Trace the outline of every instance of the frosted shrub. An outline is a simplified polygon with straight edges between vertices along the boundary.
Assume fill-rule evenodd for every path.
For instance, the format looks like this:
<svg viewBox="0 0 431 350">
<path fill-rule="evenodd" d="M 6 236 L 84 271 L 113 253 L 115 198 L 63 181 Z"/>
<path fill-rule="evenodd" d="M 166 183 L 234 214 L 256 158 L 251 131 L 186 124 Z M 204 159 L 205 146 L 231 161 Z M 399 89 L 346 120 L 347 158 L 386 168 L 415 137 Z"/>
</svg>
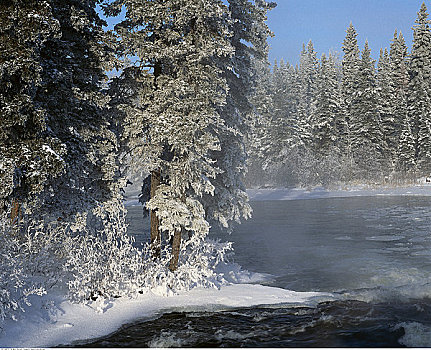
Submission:
<svg viewBox="0 0 431 350">
<path fill-rule="evenodd" d="M 145 261 L 147 262 L 142 281 L 147 290 L 155 291 L 166 295 L 173 292 L 175 293 L 184 290 L 189 290 L 197 287 L 214 288 L 219 287 L 227 282 L 222 275 L 215 272 L 215 267 L 222 262 L 227 262 L 228 257 L 232 251 L 232 243 L 215 241 L 208 239 L 203 239 L 197 236 L 188 239 L 184 237 L 181 249 L 178 269 L 172 273 L 167 267 L 171 258 L 170 246 L 164 247 L 162 254 L 163 258 L 159 260 L 152 259 L 150 245 L 144 246 L 144 251 Z"/>
<path fill-rule="evenodd" d="M 202 240 L 192 237 L 190 240 L 185 242 L 181 252 L 179 269 L 176 272 L 176 277 L 172 286 L 174 290 L 186 289 L 187 290 L 197 287 L 218 287 L 226 282 L 222 275 L 216 274 L 215 269 L 219 263 L 226 262 L 233 250 L 231 242 L 223 242 L 206 239 Z"/>
<path fill-rule="evenodd" d="M 10 226 L 4 217 L 0 219 L 0 239 L 2 243 L 0 247 L 0 327 L 6 318 L 17 320 L 17 314 L 23 311 L 25 306 L 29 306 L 28 296 L 33 295 L 41 295 L 45 293 L 45 289 L 41 287 L 36 287 L 32 284 L 27 272 L 27 267 L 23 258 L 25 254 L 25 247 L 22 242 L 18 239 L 17 234 Z"/>
<path fill-rule="evenodd" d="M 95 236 L 89 235 L 77 238 L 67 266 L 73 272 L 73 277 L 68 283 L 70 300 L 76 302 L 87 302 L 100 297 L 104 298 L 121 297 L 133 297 L 140 293 L 152 291 L 163 295 L 167 295 L 183 290 L 189 290 L 196 287 L 218 287 L 226 282 L 223 276 L 214 272 L 214 268 L 221 262 L 226 261 L 229 253 L 232 249 L 232 243 L 224 243 L 208 240 L 198 242 L 191 239 L 182 245 L 179 267 L 174 273 L 167 269 L 171 258 L 170 245 L 165 246 L 162 252 L 163 258 L 155 260 L 152 256 L 150 244 L 144 245 L 141 250 L 132 246 L 133 239 L 126 235 L 125 226 L 117 222 Z"/>
<path fill-rule="evenodd" d="M 91 300 L 101 296 L 106 298 L 124 296 L 130 296 L 142 290 L 142 276 L 144 268 L 143 253 L 133 246 L 133 239 L 127 235 L 124 209 L 118 208 L 118 211 L 105 215 L 103 229 L 97 230 L 91 230 L 87 227 L 82 228 L 78 235 L 72 241 L 70 254 L 65 268 L 72 273 L 72 277 L 68 282 L 70 301 L 79 302 Z"/>
<path fill-rule="evenodd" d="M 54 221 L 49 223 L 41 222 L 32 222 L 22 231 L 20 240 L 22 243 L 22 258 L 25 265 L 26 274 L 37 279 L 40 284 L 47 290 L 62 283 L 66 277 L 64 269 L 64 265 L 67 259 L 69 252 L 70 239 L 68 235 L 69 229 L 69 224 Z"/>
<path fill-rule="evenodd" d="M 70 301 L 79 302 L 95 299 L 99 296 L 109 298 L 135 294 L 141 288 L 137 282 L 139 275 L 142 270 L 142 255 L 137 249 L 132 246 L 132 242 L 128 239 L 114 232 L 108 233 L 104 231 L 92 236 L 87 236 L 79 237 L 74 245 L 74 249 L 67 264 L 67 268 L 72 272 L 73 277 L 68 283 Z"/>
</svg>

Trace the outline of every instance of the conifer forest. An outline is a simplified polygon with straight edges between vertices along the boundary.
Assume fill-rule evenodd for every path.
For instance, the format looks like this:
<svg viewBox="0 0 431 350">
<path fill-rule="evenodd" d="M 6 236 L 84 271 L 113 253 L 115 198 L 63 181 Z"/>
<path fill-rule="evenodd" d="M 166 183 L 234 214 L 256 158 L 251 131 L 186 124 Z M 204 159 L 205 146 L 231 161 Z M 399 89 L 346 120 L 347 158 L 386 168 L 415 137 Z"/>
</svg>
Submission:
<svg viewBox="0 0 431 350">
<path fill-rule="evenodd" d="M 419 10 L 416 22 L 411 24 L 415 39 L 409 51 L 402 33 L 396 30 L 392 41 L 380 51 L 379 61 L 373 60 L 368 43 L 359 49 L 356 28 L 350 23 L 339 51 L 318 55 L 311 41 L 303 45 L 298 66 L 280 60 L 270 65 L 268 39 L 274 35 L 266 23 L 268 11 L 276 11 L 276 3 L 261 0 L 0 0 L 0 241 L 0 329 L 6 320 L 18 319 L 36 297 L 58 291 L 74 303 L 88 303 L 100 299 L 135 297 L 160 286 L 174 293 L 198 287 L 216 287 L 224 283 L 224 275 L 217 272 L 214 266 L 229 259 L 233 245 L 211 238 L 212 227 L 229 231 L 253 214 L 245 188 L 334 186 L 355 184 L 398 185 L 412 183 L 431 172 L 431 25 L 425 3 Z M 124 191 L 130 183 L 130 174 L 142 175 L 140 202 L 149 225 L 147 243 L 139 246 L 127 231 Z M 113 30 L 108 30 L 105 18 L 117 19 Z"/>
<path fill-rule="evenodd" d="M 310 186 L 318 184 L 329 186 L 340 183 L 350 183 L 401 184 L 429 174 L 431 170 L 431 125 L 429 92 L 431 88 L 430 40 L 431 36 L 427 8 L 423 2 L 413 27 L 413 47 L 409 53 L 402 33 L 396 31 L 388 48 L 381 49 L 377 64 L 371 57 L 367 40 L 362 50 L 358 47 L 356 30 L 351 22 L 342 45 L 342 58 L 336 51 L 321 55 L 319 60 L 311 41 L 304 45 L 300 55 L 299 65 L 293 66 L 286 62 L 275 62 L 271 70 L 266 64 L 258 70 L 260 82 L 253 98 L 258 117 L 254 118 L 248 140 L 249 164 L 248 185 L 269 185 L 288 186 L 297 185 Z"/>
</svg>

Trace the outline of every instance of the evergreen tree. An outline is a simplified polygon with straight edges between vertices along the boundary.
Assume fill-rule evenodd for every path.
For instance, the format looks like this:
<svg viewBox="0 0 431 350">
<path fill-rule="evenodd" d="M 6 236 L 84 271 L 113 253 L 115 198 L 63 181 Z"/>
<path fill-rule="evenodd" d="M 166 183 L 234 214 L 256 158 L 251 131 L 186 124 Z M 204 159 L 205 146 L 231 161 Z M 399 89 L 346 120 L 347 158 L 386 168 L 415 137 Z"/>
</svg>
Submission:
<svg viewBox="0 0 431 350">
<path fill-rule="evenodd" d="M 392 80 L 396 88 L 396 92 L 400 95 L 405 95 L 406 91 L 407 91 L 409 78 L 408 71 L 408 64 L 407 60 L 408 56 L 407 48 L 402 32 L 400 31 L 397 37 L 397 31 L 395 31 L 393 40 L 392 40 L 390 48 L 390 60 Z"/>
<path fill-rule="evenodd" d="M 272 132 L 273 130 L 271 126 L 273 122 L 273 93 L 272 76 L 268 62 L 256 61 L 254 63 L 255 67 L 257 84 L 256 88 L 251 98 L 252 103 L 254 107 L 249 123 L 249 130 L 246 136 L 246 148 L 248 155 L 248 171 L 246 179 L 249 185 L 262 185 L 269 181 L 269 172 L 267 168 L 272 162 L 274 157 L 273 150 Z"/>
<path fill-rule="evenodd" d="M 44 87 L 42 78 L 44 66 L 43 50 L 49 40 L 57 39 L 59 35 L 59 24 L 52 14 L 52 8 L 47 1 L 14 1 L 0 3 L 0 169 L 0 215 L 10 211 L 11 219 L 15 224 L 22 213 L 22 206 L 31 209 L 29 204 L 39 193 L 43 191 L 47 183 L 62 172 L 64 167 L 64 162 L 61 156 L 64 151 L 62 145 L 47 125 L 47 107 L 37 100 L 38 91 Z"/>
<path fill-rule="evenodd" d="M 272 101 L 271 116 L 268 120 L 267 125 L 262 127 L 267 128 L 270 142 L 267 148 L 268 152 L 264 162 L 266 171 L 271 175 L 271 182 L 285 185 L 290 161 L 289 157 L 293 149 L 302 143 L 302 136 L 298 128 L 299 127 L 297 111 L 298 95 L 297 75 L 295 69 L 281 60 L 279 67 L 275 61 L 271 77 L 272 95 Z"/>
<path fill-rule="evenodd" d="M 415 128 L 413 135 L 415 138 L 415 158 L 417 167 L 424 172 L 431 172 L 431 131 L 430 127 L 431 115 L 431 101 L 427 89 L 427 85 L 422 75 L 422 71 L 420 69 L 415 77 L 413 77 L 410 83 L 409 96 L 409 111 L 410 120 L 413 120 L 413 124 Z"/>
<path fill-rule="evenodd" d="M 355 160 L 361 170 L 365 170 L 367 174 L 365 178 L 371 178 L 371 174 L 379 171 L 383 160 L 383 153 L 386 148 L 384 142 L 379 118 L 377 88 L 375 72 L 375 61 L 370 57 L 371 52 L 369 48 L 368 41 L 366 41 L 361 57 L 359 80 L 357 88 L 357 95 L 355 113 L 351 119 L 352 149 Z"/>
<path fill-rule="evenodd" d="M 77 213 L 96 212 L 102 208 L 104 213 L 98 212 L 98 216 L 112 215 L 123 207 L 119 189 L 122 185 L 119 179 L 117 163 L 117 138 L 112 129 L 111 115 L 108 110 L 108 99 L 102 89 L 106 80 L 105 70 L 109 69 L 113 58 L 103 28 L 104 23 L 99 17 L 96 11 L 96 1 L 86 1 L 73 4 L 59 0 L 53 2 L 53 16 L 59 23 L 61 37 L 47 41 L 41 53 L 43 64 L 42 87 L 37 91 L 36 102 L 46 107 L 47 114 L 46 118 L 49 129 L 65 146 L 65 171 L 63 175 L 50 183 L 48 188 L 39 198 L 45 213 L 51 213 L 52 218 L 56 219 L 60 217 L 64 221 L 72 220 Z M 108 206 L 108 202 L 114 206 Z"/>
<path fill-rule="evenodd" d="M 415 152 L 415 142 L 413 134 L 411 128 L 411 123 L 407 116 L 403 122 L 401 128 L 401 132 L 397 150 L 398 156 L 397 170 L 402 172 L 403 177 L 404 176 L 412 172 L 416 169 Z"/>
<path fill-rule="evenodd" d="M 267 11 L 276 5 L 265 1 L 229 0 L 230 30 L 232 34 L 230 42 L 235 51 L 233 55 L 220 57 L 219 67 L 226 80 L 228 87 L 225 105 L 218 110 L 226 128 L 217 131 L 220 142 L 220 150 L 210 152 L 211 158 L 215 160 L 216 167 L 220 170 L 213 181 L 214 193 L 204 195 L 203 200 L 207 221 L 214 222 L 228 229 L 232 222 L 240 222 L 241 218 L 248 218 L 251 214 L 251 208 L 248 203 L 248 199 L 243 182 L 246 170 L 246 153 L 244 136 L 248 133 L 249 120 L 253 112 L 253 107 L 251 98 L 256 88 L 257 80 L 255 68 L 255 62 L 267 63 L 269 47 L 266 40 L 272 34 L 265 22 L 267 18 Z"/>
<path fill-rule="evenodd" d="M 393 168 L 395 162 L 399 136 L 397 132 L 399 126 L 395 124 L 394 92 L 391 77 L 391 70 L 389 54 L 386 48 L 380 50 L 380 54 L 377 69 L 378 101 L 378 112 L 380 116 L 384 144 L 387 146 L 384 151 L 386 159 L 391 162 L 391 168 Z"/>
<path fill-rule="evenodd" d="M 143 83 L 143 87 L 151 87 L 144 109 L 146 124 L 139 126 L 149 143 L 140 144 L 137 139 L 135 155 L 144 154 L 142 147 L 150 150 L 143 168 L 152 173 L 151 197 L 146 204 L 158 221 L 152 228 L 152 244 L 157 245 L 160 240 L 160 231 L 166 231 L 172 240 L 172 257 L 169 268 L 174 271 L 177 267 L 182 236 L 190 236 L 197 245 L 208 232 L 209 228 L 202 198 L 205 194 L 214 194 L 213 179 L 222 171 L 213 156 L 213 152 L 222 152 L 222 133 L 229 131 L 232 125 L 228 125 L 221 115 L 223 108 L 228 101 L 228 81 L 217 64 L 234 52 L 230 39 L 230 23 L 227 8 L 221 1 L 216 0 L 207 2 L 178 0 L 167 3 L 163 1 L 147 1 L 137 4 L 133 1 L 124 0 L 115 2 L 111 12 L 126 5 L 126 19 L 116 28 L 124 43 L 124 54 L 137 55 L 137 62 L 143 74 L 152 84 Z"/>
<path fill-rule="evenodd" d="M 112 126 L 112 116 L 108 109 L 108 98 L 102 90 L 106 80 L 105 72 L 113 59 L 102 22 L 96 11 L 96 1 L 69 1 L 51 0 L 36 2 L 15 1 L 9 5 L 0 4 L 2 27 L 2 57 L 1 78 L 5 82 L 1 97 L 5 117 L 0 122 L 1 150 L 5 164 L 6 187 L 6 196 L 0 196 L 7 202 L 15 201 L 12 217 L 23 214 L 20 238 L 26 248 L 20 252 L 27 273 L 38 273 L 40 282 L 62 280 L 69 285 L 70 296 L 80 300 L 102 293 L 106 295 L 119 295 L 119 291 L 110 289 L 117 278 L 112 268 L 119 265 L 119 245 L 126 250 L 132 247 L 125 234 L 125 216 L 120 189 L 123 185 L 117 166 L 117 139 Z M 31 266 L 39 266 L 35 271 Z"/>
<path fill-rule="evenodd" d="M 315 103 L 318 71 L 318 64 L 317 55 L 314 49 L 312 41 L 310 40 L 307 45 L 307 47 L 303 46 L 300 58 L 299 73 L 300 85 L 298 111 L 298 118 L 299 126 L 301 130 L 302 142 L 308 146 L 311 141 L 311 131 L 310 118 L 312 114 Z"/>
<path fill-rule="evenodd" d="M 356 108 L 357 91 L 360 68 L 359 50 L 357 40 L 357 34 L 355 29 L 351 22 L 346 32 L 346 36 L 343 42 L 343 47 L 342 47 L 344 54 L 342 62 L 342 87 L 341 89 L 343 105 L 342 105 L 344 117 L 343 125 L 343 129 L 341 132 L 343 142 L 342 149 L 344 154 L 353 161 L 352 156 L 352 145 L 351 124 L 352 120 L 358 119 L 358 112 Z"/>
<path fill-rule="evenodd" d="M 407 56 L 407 47 L 403 36 L 401 32 L 397 35 L 396 31 L 390 49 L 390 72 L 391 96 L 389 97 L 393 112 L 393 140 L 387 143 L 392 150 L 396 152 L 397 167 L 402 171 L 409 169 L 414 162 L 414 139 L 411 133 L 410 119 L 408 119 L 407 102 L 407 98 L 409 79 Z M 399 153 L 403 149 L 407 154 Z M 412 143 L 409 145 L 405 143 L 410 142 Z M 403 145 L 399 145 L 402 141 Z M 408 158 L 412 160 L 407 161 Z"/>
<path fill-rule="evenodd" d="M 316 102 L 311 122 L 314 147 L 315 153 L 327 154 L 330 149 L 337 144 L 338 137 L 337 132 L 336 123 L 340 116 L 340 105 L 339 86 L 334 57 L 330 54 L 328 58 L 323 53 L 320 62 L 317 90 Z"/>
<path fill-rule="evenodd" d="M 412 123 L 412 130 L 415 141 L 415 153 L 416 163 L 419 169 L 428 173 L 431 169 L 429 156 L 431 145 L 431 139 L 429 135 L 431 119 L 430 114 L 431 58 L 429 54 L 431 51 L 431 34 L 428 17 L 427 9 L 424 2 L 419 12 L 413 28 L 413 45 L 410 62 L 410 78 L 408 98 L 409 118 Z"/>
</svg>

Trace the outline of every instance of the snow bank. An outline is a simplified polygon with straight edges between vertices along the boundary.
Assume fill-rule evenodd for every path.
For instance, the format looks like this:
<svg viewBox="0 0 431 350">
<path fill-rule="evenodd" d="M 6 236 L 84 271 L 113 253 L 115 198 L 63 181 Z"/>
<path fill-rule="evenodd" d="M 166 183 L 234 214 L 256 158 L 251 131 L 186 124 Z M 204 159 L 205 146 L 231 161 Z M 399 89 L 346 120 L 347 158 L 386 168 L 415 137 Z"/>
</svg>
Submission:
<svg viewBox="0 0 431 350">
<path fill-rule="evenodd" d="M 58 302 L 58 310 L 48 318 L 43 310 L 43 303 L 40 308 L 35 307 L 31 308 L 31 314 L 26 314 L 24 318 L 17 322 L 8 321 L 0 337 L 0 347 L 49 347 L 70 344 L 75 341 L 96 338 L 112 333 L 122 325 L 138 319 L 150 319 L 164 312 L 173 311 L 190 311 L 221 310 L 233 307 L 247 307 L 259 305 L 286 304 L 315 305 L 319 302 L 333 299 L 332 294 L 313 292 L 295 292 L 283 289 L 259 285 L 245 284 L 232 284 L 218 289 L 209 289 L 197 288 L 191 291 L 167 297 L 152 292 L 142 295 L 135 299 L 129 299 L 125 298 L 102 302 L 97 301 L 88 306 L 80 304 L 73 304 L 67 301 Z"/>
<path fill-rule="evenodd" d="M 337 198 L 363 196 L 431 196 L 431 183 L 425 183 L 424 180 L 421 185 L 408 186 L 402 187 L 389 187 L 371 188 L 365 185 L 353 186 L 348 189 L 343 189 L 329 190 L 322 187 L 317 187 L 312 189 L 296 188 L 289 189 L 285 188 L 247 189 L 250 200 L 254 201 L 275 200 L 317 199 L 320 198 Z M 127 197 L 124 203 L 126 207 L 142 205 L 138 199 L 137 193 L 134 193 Z"/>
<path fill-rule="evenodd" d="M 334 190 L 328 190 L 322 187 L 317 187 L 310 190 L 301 188 L 287 189 L 248 189 L 247 192 L 251 201 L 278 200 L 288 200 L 307 199 L 328 198 L 370 196 L 431 196 L 431 184 L 424 184 L 422 185 L 403 187 L 393 187 L 371 188 L 364 186 L 357 186 L 346 190 L 342 189 Z"/>
</svg>

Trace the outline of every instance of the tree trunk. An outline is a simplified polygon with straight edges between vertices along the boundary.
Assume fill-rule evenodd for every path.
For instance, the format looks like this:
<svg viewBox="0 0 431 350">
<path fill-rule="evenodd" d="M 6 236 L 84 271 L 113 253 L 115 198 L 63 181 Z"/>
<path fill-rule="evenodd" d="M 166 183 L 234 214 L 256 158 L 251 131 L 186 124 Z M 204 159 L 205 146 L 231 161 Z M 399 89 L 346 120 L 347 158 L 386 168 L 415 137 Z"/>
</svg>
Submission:
<svg viewBox="0 0 431 350">
<path fill-rule="evenodd" d="M 13 200 L 11 204 L 11 212 L 10 216 L 11 222 L 10 220 L 11 226 L 14 226 L 19 223 L 20 215 L 20 204 L 17 200 Z"/>
<path fill-rule="evenodd" d="M 150 213 L 150 231 L 151 247 L 153 258 L 160 258 L 161 252 L 161 234 L 159 228 L 159 220 L 157 216 L 155 211 L 152 210 Z M 150 198 L 154 197 L 156 191 L 160 184 L 160 170 L 155 170 L 151 172 L 151 181 Z"/>
<path fill-rule="evenodd" d="M 182 234 L 182 230 L 176 230 L 174 234 L 172 242 L 172 257 L 170 261 L 169 268 L 171 272 L 175 271 L 178 267 L 179 256 L 181 243 Z"/>
</svg>

